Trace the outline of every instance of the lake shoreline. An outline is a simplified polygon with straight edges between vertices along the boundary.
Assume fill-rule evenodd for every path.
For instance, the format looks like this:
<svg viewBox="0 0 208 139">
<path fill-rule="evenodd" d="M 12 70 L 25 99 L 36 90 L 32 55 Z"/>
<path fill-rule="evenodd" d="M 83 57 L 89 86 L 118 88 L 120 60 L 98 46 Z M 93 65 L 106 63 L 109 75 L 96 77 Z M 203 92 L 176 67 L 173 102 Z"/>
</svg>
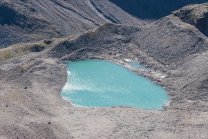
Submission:
<svg viewBox="0 0 208 139">
<path fill-rule="evenodd" d="M 149 129 L 150 129 L 154 126 L 158 126 L 154 131 L 158 138 L 163 134 L 169 133 L 174 133 L 174 129 L 167 132 L 160 132 L 161 130 L 165 131 L 167 128 L 167 126 L 159 123 L 165 123 L 171 126 L 177 125 L 177 120 L 182 119 L 184 121 L 196 118 L 194 114 L 199 112 L 197 111 L 192 111 L 180 109 L 181 108 L 172 109 L 174 103 L 170 103 L 170 105 L 166 106 L 164 110 L 144 110 L 136 108 L 117 107 L 107 108 L 88 108 L 76 107 L 66 101 L 62 98 L 60 93 L 62 89 L 66 81 L 67 73 L 65 67 L 59 60 L 48 58 L 35 59 L 29 62 L 36 63 L 39 61 L 39 64 L 35 64 L 33 68 L 25 71 L 25 76 L 18 76 L 19 80 L 26 77 L 33 80 L 33 86 L 27 86 L 27 89 L 22 89 L 24 93 L 33 92 L 33 96 L 40 95 L 45 99 L 34 100 L 34 102 L 28 102 L 27 105 L 30 106 L 35 104 L 43 110 L 34 110 L 38 112 L 33 116 L 38 115 L 43 115 L 39 117 L 28 119 L 31 114 L 25 116 L 26 119 L 21 121 L 22 124 L 31 121 L 35 122 L 46 123 L 40 126 L 45 129 L 49 128 L 54 131 L 59 130 L 63 131 L 58 134 L 63 138 L 71 136 L 77 138 L 87 137 L 96 138 L 102 136 L 113 138 L 120 136 L 120 135 L 125 136 L 121 131 L 124 131 L 126 124 L 131 125 L 128 129 L 131 130 L 141 127 L 143 130 L 129 136 L 133 137 L 151 135 L 151 132 L 144 132 Z M 36 77 L 32 76 L 31 71 L 33 69 L 38 69 L 35 67 L 45 67 L 43 71 L 35 70 L 40 75 L 48 71 L 49 75 L 44 74 L 44 78 L 46 77 L 52 81 L 51 83 L 42 82 L 41 87 L 39 82 L 41 77 L 39 76 Z M 131 68 L 129 69 L 140 75 L 147 75 L 146 71 L 138 69 L 137 71 Z M 46 86 L 51 86 L 52 84 L 56 85 L 54 87 L 46 91 L 51 94 L 45 96 L 46 90 L 43 91 L 42 88 L 49 88 Z M 19 119 L 19 116 L 14 117 L 13 113 L 11 116 L 4 112 L 3 113 L 7 114 L 7 118 L 15 120 L 15 119 Z M 119 61 L 111 60 L 112 61 L 121 64 L 125 67 L 127 63 Z M 167 88 L 169 87 L 160 80 L 164 78 L 160 78 L 159 83 L 163 85 L 163 87 Z M 3 84 L 4 88 L 3 92 L 7 93 L 5 92 L 10 85 Z M 13 109 L 16 111 L 22 109 L 16 108 L 12 108 L 9 106 L 15 104 L 8 104 L 10 110 Z M 157 83 L 157 76 L 151 76 L 150 80 L 151 79 L 155 79 L 153 81 Z M 77 124 L 80 130 L 71 133 L 75 128 Z M 63 78 L 58 82 L 50 79 L 57 79 L 57 77 Z M 91 127 L 91 129 L 82 130 L 86 126 Z M 147 78 L 151 75 L 156 75 L 149 71 L 149 76 L 146 76 Z M 17 90 L 13 87 L 10 92 Z M 52 127 L 47 123 L 49 122 L 55 127 Z M 192 113 L 192 117 L 188 117 L 190 113 Z M 17 85 L 12 84 L 18 88 L 18 82 Z M 18 130 L 22 126 L 17 126 Z M 64 119 L 68 118 L 67 123 Z M 26 132 L 22 131 L 20 132 L 26 134 Z M 175 134 L 171 134 L 171 136 L 175 136 Z M 55 69 L 53 72 L 51 68 Z M 44 105 L 46 101 L 48 104 Z M 27 136 L 30 137 L 31 133 Z M 40 92 L 38 94 L 34 92 Z M 46 105 L 52 105 L 49 107 Z M 116 119 L 112 118 L 116 116 Z M 110 60 L 106 59 L 102 58 L 105 60 Z M 1 79 L 1 84 L 3 81 Z M 5 105 L 7 104 L 5 100 Z M 184 138 L 186 135 L 184 133 Z M 170 95 L 170 91 L 168 94 Z M 135 122 L 137 123 L 135 126 Z"/>
<path fill-rule="evenodd" d="M 191 84 L 193 79 L 192 77 L 196 72 L 190 71 L 186 63 L 180 64 L 181 60 L 177 63 L 164 64 L 164 62 L 169 55 L 163 55 L 159 58 L 152 54 L 148 54 L 145 50 L 141 51 L 133 41 L 127 44 L 129 40 L 129 34 L 134 33 L 135 28 L 125 27 L 125 33 L 120 26 L 108 25 L 113 28 L 118 28 L 123 36 L 115 35 L 111 35 L 116 38 L 104 34 L 105 37 L 100 42 L 99 34 L 89 32 L 71 39 L 67 39 L 57 44 L 54 44 L 49 48 L 39 53 L 34 53 L 0 64 L 0 114 L 1 112 L 0 121 L 0 137 L 17 138 L 87 138 L 93 139 L 102 138 L 152 138 L 156 139 L 177 138 L 202 138 L 206 139 L 207 135 L 208 107 L 206 100 L 206 95 L 197 84 Z M 65 68 L 64 62 L 71 61 L 88 60 L 91 59 L 108 60 L 117 63 L 126 67 L 137 74 L 146 78 L 166 89 L 171 103 L 162 110 L 144 110 L 136 108 L 117 107 L 109 108 L 85 108 L 75 107 L 61 97 L 61 91 L 67 80 L 67 72 Z M 147 71 L 129 67 L 125 59 L 132 59 L 149 69 Z M 185 59 L 190 61 L 196 56 L 194 54 Z M 120 41 L 108 40 L 112 38 L 120 39 Z M 175 57 L 171 61 L 178 61 Z M 103 26 L 99 29 L 105 28 L 107 26 Z M 103 36 L 103 32 L 99 33 Z M 127 28 L 130 28 L 128 33 Z"/>
<path fill-rule="evenodd" d="M 166 100 L 168 98 L 164 92 L 166 92 L 162 87 L 152 83 L 151 81 L 138 75 L 131 71 L 127 68 L 113 62 L 100 60 L 83 60 L 85 61 L 68 62 L 66 70 L 67 70 L 68 77 L 67 82 L 62 90 L 61 96 L 67 100 L 72 101 L 74 106 L 81 106 L 89 108 L 91 107 L 102 108 L 117 107 L 121 106 L 125 107 L 140 108 L 147 110 L 153 109 L 160 110 L 164 107 L 168 100 Z M 91 97 L 89 99 L 85 92 Z M 111 99 L 110 103 L 108 99 Z M 161 104 L 165 104 L 162 107 Z M 131 88 L 127 87 L 131 86 Z M 93 99 L 90 101 L 88 100 Z M 141 68 L 138 69 L 141 70 Z M 145 84 L 142 83 L 145 82 Z"/>
</svg>

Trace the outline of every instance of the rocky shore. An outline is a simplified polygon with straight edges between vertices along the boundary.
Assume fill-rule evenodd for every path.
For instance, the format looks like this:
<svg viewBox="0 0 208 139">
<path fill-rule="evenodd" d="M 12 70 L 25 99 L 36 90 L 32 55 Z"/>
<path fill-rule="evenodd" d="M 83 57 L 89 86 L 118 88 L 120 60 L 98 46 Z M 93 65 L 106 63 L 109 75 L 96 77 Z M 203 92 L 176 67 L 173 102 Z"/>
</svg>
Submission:
<svg viewBox="0 0 208 139">
<path fill-rule="evenodd" d="M 183 21 L 179 18 L 174 13 L 155 22 L 144 27 L 138 27 L 110 24 L 105 24 L 98 28 L 73 37 L 64 38 L 58 42 L 53 42 L 45 49 L 40 52 L 33 52 L 29 54 L 4 61 L 0 65 L 0 138 L 16 139 L 41 138 L 59 138 L 63 139 L 74 138 L 80 139 L 87 138 L 91 139 L 104 138 L 140 138 L 159 139 L 176 138 L 207 139 L 208 135 L 208 93 L 207 80 L 208 76 L 207 72 L 208 66 L 208 40 L 206 36 L 193 26 Z M 63 63 L 67 61 L 83 60 L 86 59 L 97 59 L 108 60 L 120 64 L 160 85 L 166 89 L 169 96 L 170 102 L 163 110 L 144 110 L 136 108 L 119 107 L 107 108 L 86 108 L 74 107 L 68 102 L 61 98 L 60 93 L 67 80 L 67 73 Z M 149 69 L 148 71 L 128 67 L 126 63 L 126 59 L 134 60 L 138 62 Z"/>
</svg>

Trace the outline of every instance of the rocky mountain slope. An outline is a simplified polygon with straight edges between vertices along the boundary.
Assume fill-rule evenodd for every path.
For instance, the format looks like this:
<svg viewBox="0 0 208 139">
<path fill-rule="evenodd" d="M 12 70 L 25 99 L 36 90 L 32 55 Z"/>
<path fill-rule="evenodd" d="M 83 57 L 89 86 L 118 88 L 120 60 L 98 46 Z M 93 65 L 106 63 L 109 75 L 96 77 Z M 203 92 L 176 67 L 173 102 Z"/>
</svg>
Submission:
<svg viewBox="0 0 208 139">
<path fill-rule="evenodd" d="M 94 28 L 108 22 L 134 26 L 141 26 L 160 18 L 165 16 L 169 14 L 174 10 L 178 9 L 188 4 L 201 3 L 205 2 L 205 0 L 173 1 L 174 0 L 169 1 L 163 0 L 156 1 L 150 0 L 145 1 L 137 0 L 126 1 L 110 0 L 50 0 L 46 1 L 36 0 L 0 0 L 0 30 L 1 28 L 0 37 L 0 48 L 4 48 L 16 43 L 33 42 L 43 39 L 54 38 L 58 38 L 65 37 L 69 35 L 77 34 Z M 200 23 L 194 23 L 200 26 Z M 181 13 L 179 17 L 182 17 Z M 200 30 L 204 30 L 203 28 Z"/>
<path fill-rule="evenodd" d="M 189 11 L 193 11 L 197 7 L 202 9 L 194 11 L 198 14 L 184 14 L 181 9 L 172 14 L 145 26 L 140 27 L 120 25 L 109 23 L 102 25 L 96 29 L 85 32 L 85 33 L 60 39 L 54 39 L 49 43 L 45 42 L 41 42 L 38 46 L 44 43 L 45 49 L 37 49 L 40 51 L 28 51 L 29 54 L 24 54 L 20 57 L 15 49 L 16 45 L 0 51 L 9 51 L 9 53 L 16 53 L 16 55 L 0 64 L 0 114 L 0 138 L 95 138 L 145 138 L 156 139 L 177 138 L 206 139 L 208 135 L 208 127 L 207 123 L 208 119 L 208 93 L 207 80 L 208 76 L 207 72 L 208 66 L 208 39 L 204 32 L 197 28 L 197 26 L 184 19 L 196 19 L 196 24 L 198 19 L 194 16 L 202 13 L 206 16 L 206 4 L 200 5 L 188 6 Z M 67 73 L 63 64 L 66 61 L 83 60 L 86 59 L 97 59 L 108 60 L 120 64 L 136 73 L 145 77 L 162 86 L 166 89 L 169 96 L 170 102 L 162 111 L 152 110 L 143 110 L 135 108 L 81 108 L 75 107 L 61 98 L 59 93 L 67 80 Z M 129 67 L 126 59 L 137 61 L 144 66 L 150 70 L 146 71 Z M 22 45 L 21 50 L 37 47 L 37 44 L 30 43 Z M 188 7 L 181 8 L 185 9 Z"/>
<path fill-rule="evenodd" d="M 207 91 L 203 84 L 195 84 L 191 83 L 198 79 L 197 78 L 203 82 L 208 78 L 206 74 L 207 72 L 206 68 L 208 68 L 206 65 L 200 65 L 201 63 L 196 62 L 195 58 L 198 59 L 198 56 L 203 57 L 203 60 L 208 59 L 201 54 L 206 54 L 208 49 L 208 38 L 193 26 L 184 22 L 174 15 L 170 15 L 144 27 L 139 28 L 137 27 L 124 26 L 120 25 L 106 24 L 94 31 L 90 31 L 72 40 L 65 40 L 51 49 L 47 54 L 51 57 L 66 61 L 89 59 L 101 59 L 109 57 L 114 60 L 127 59 L 138 59 L 140 63 L 144 63 L 149 66 L 154 70 L 164 71 L 167 76 L 168 85 L 166 88 L 171 87 L 175 83 L 174 89 L 180 92 L 184 92 L 182 97 L 179 93 L 168 94 L 171 96 L 174 94 L 174 98 L 178 98 L 186 100 L 191 99 L 201 100 L 200 93 L 203 94 Z M 189 69 L 190 73 L 182 72 L 182 67 L 189 64 L 190 64 L 199 66 L 196 68 L 194 67 Z M 197 88 L 197 90 L 192 90 L 192 93 L 185 91 L 189 83 L 193 84 L 192 88 Z M 205 70 L 195 70 L 202 68 Z M 177 77 L 181 75 L 181 78 Z M 198 92 L 200 90 L 203 92 Z M 204 78 L 199 79 L 200 77 Z"/>
<path fill-rule="evenodd" d="M 100 9 L 87 0 L 49 0 L 45 1 L 39 0 L 0 0 L 0 30 L 1 28 L 0 37 L 0 48 L 7 47 L 15 43 L 36 41 L 41 39 L 57 37 L 62 37 L 83 32 L 87 30 L 92 29 L 98 26 L 107 22 L 111 22 L 138 26 L 144 24 L 143 22 L 137 19 L 126 13 L 116 6 L 108 3 L 107 9 Z M 101 6 L 107 4 L 103 2 Z"/>
<path fill-rule="evenodd" d="M 192 5 L 184 7 L 178 10 L 173 12 L 174 15 L 177 16 L 183 21 L 192 25 L 193 25 L 201 31 L 204 35 L 208 36 L 208 4 L 206 3 L 204 4 Z"/>
<path fill-rule="evenodd" d="M 208 1 L 204 0 L 156 0 L 158 1 L 152 0 L 113 0 L 109 0 L 128 13 L 134 16 L 147 21 L 150 20 L 150 21 L 158 19 L 168 15 L 173 11 L 177 10 L 182 7 L 186 6 L 190 4 L 200 4 Z"/>
</svg>

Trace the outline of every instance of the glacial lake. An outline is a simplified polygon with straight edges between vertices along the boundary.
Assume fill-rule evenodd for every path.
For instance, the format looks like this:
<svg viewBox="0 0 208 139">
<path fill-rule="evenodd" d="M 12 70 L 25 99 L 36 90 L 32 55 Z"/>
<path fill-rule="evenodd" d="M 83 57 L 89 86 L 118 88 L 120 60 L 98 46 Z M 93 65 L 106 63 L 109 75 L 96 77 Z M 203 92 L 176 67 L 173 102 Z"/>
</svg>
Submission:
<svg viewBox="0 0 208 139">
<path fill-rule="evenodd" d="M 121 66 L 111 62 L 98 60 L 88 60 L 84 61 L 71 62 L 67 63 L 67 68 L 68 78 L 67 82 L 62 90 L 61 95 L 63 98 L 71 102 L 73 105 L 83 107 L 113 107 L 120 106 L 133 107 L 145 109 L 154 109 L 159 110 L 163 109 L 164 104 L 168 102 L 168 97 L 165 90 L 160 86 L 153 83 L 149 80 L 132 72 L 125 68 Z"/>
<path fill-rule="evenodd" d="M 135 62 L 130 62 L 129 65 L 135 68 L 139 68 L 144 70 L 147 71 L 148 71 L 148 69 L 141 65 Z"/>
</svg>

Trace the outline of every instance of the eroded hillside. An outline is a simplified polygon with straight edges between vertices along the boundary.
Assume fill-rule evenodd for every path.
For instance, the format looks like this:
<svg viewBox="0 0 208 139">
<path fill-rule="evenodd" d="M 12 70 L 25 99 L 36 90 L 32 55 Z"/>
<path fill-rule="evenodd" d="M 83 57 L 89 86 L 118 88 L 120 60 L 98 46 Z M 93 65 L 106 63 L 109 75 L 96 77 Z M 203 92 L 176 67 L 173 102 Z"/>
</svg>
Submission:
<svg viewBox="0 0 208 139">
<path fill-rule="evenodd" d="M 1 28 L 0 37 L 1 37 L 0 44 L 0 48 L 4 48 L 17 43 L 32 42 L 44 39 L 53 38 L 59 38 L 74 34 L 78 34 L 87 30 L 95 28 L 105 23 L 114 23 L 126 25 L 137 26 L 141 26 L 147 24 L 170 14 L 173 10 L 177 10 L 183 6 L 190 4 L 201 3 L 205 2 L 205 0 L 178 1 L 167 1 L 163 0 L 157 1 L 150 0 L 146 1 L 137 1 L 133 0 L 129 1 L 105 0 L 50 0 L 46 1 L 36 0 L 0 0 L 0 30 Z M 206 32 L 205 28 L 201 28 L 201 19 L 199 23 L 195 23 L 190 21 L 198 27 L 204 32 Z M 181 13 L 179 17 L 184 17 Z"/>
<path fill-rule="evenodd" d="M 7 47 L 15 43 L 28 42 L 57 37 L 59 38 L 74 34 L 78 34 L 87 30 L 92 29 L 107 22 L 111 22 L 138 26 L 144 24 L 139 20 L 126 13 L 114 5 L 112 5 L 108 2 L 107 10 L 105 9 L 100 9 L 91 3 L 91 1 L 85 0 L 49 0 L 45 1 L 39 0 L 2 0 L 0 3 L 0 30 L 1 28 L 0 36 L 1 38 L 0 43 L 0 48 Z M 100 4 L 105 5 L 105 2 Z M 101 12 L 105 10 L 107 12 Z"/>
<path fill-rule="evenodd" d="M 0 50 L 0 54 L 6 56 L 1 58 L 6 58 L 0 64 L 0 125 L 0 138 L 70 138 L 90 138 L 94 139 L 101 138 L 142 138 L 159 139 L 176 138 L 207 139 L 208 133 L 208 92 L 207 82 L 208 74 L 208 39 L 204 32 L 194 24 L 189 23 L 190 19 L 198 19 L 194 15 L 206 15 L 206 4 L 201 5 L 188 6 L 188 11 L 195 11 L 197 14 L 185 14 L 182 9 L 145 26 L 137 27 L 107 23 L 97 28 L 81 34 L 58 39 L 49 39 L 34 43 L 17 44 L 7 48 Z M 60 93 L 67 80 L 67 72 L 63 63 L 67 61 L 85 60 L 86 59 L 95 59 L 108 60 L 121 65 L 136 73 L 149 79 L 155 83 L 160 85 L 166 89 L 170 100 L 169 104 L 165 105 L 163 110 L 144 110 L 137 108 L 116 107 L 108 108 L 88 108 L 76 107 L 61 98 Z M 129 59 L 135 61 L 148 68 L 148 71 L 133 68 L 128 66 Z M 200 10 L 194 10 L 195 6 L 203 8 Z"/>
</svg>

